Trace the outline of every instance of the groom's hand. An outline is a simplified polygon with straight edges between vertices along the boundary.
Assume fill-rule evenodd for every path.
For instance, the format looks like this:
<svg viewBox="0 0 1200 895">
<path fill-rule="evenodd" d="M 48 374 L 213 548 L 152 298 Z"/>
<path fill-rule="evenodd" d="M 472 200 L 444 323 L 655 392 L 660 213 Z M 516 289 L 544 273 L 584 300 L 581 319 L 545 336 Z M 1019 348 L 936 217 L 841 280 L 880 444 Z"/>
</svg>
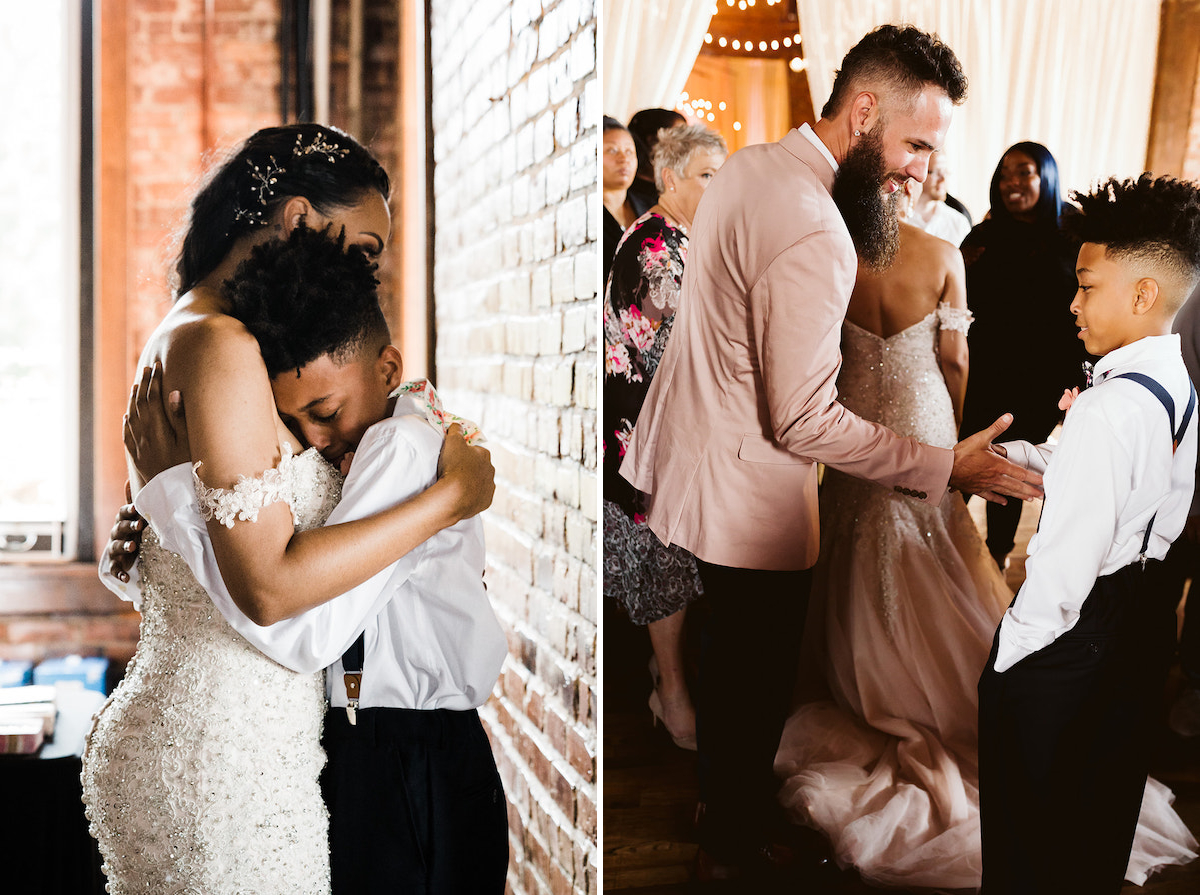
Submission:
<svg viewBox="0 0 1200 895">
<path fill-rule="evenodd" d="M 951 487 L 964 492 L 978 495 L 998 504 L 1006 504 L 1005 496 L 1026 500 L 1042 497 L 1042 476 L 1008 461 L 992 443 L 1012 423 L 1012 414 L 1005 413 L 988 428 L 972 435 L 955 445 L 953 465 L 949 483 Z"/>
</svg>

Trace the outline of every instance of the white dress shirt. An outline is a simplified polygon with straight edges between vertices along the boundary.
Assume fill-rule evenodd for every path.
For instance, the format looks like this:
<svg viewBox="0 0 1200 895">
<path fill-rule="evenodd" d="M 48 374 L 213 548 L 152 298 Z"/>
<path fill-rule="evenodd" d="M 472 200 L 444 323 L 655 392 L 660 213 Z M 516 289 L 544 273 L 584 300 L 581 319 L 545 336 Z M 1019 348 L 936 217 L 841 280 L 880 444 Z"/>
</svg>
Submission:
<svg viewBox="0 0 1200 895">
<path fill-rule="evenodd" d="M 1040 650 L 1074 627 L 1095 581 L 1132 563 L 1139 557 L 1147 524 L 1154 518 L 1146 556 L 1161 560 L 1184 526 L 1193 494 L 1197 444 L 1197 413 L 1193 417 L 1177 450 L 1172 454 L 1172 433 L 1165 407 L 1143 384 L 1114 377 L 1127 372 L 1140 372 L 1159 382 L 1175 401 L 1175 427 L 1180 426 L 1190 393 L 1190 381 L 1181 357 L 1178 334 L 1144 338 L 1111 352 L 1094 365 L 1094 386 L 1081 393 L 1066 415 L 1058 445 L 1051 451 L 1021 442 L 1008 444 L 1010 459 L 1044 473 L 1045 501 L 1037 534 L 1030 540 L 1025 582 L 1000 623 L 996 671 L 1003 672 L 1028 655 Z"/>
<path fill-rule="evenodd" d="M 163 547 L 182 556 L 229 624 L 263 653 L 288 668 L 309 674 L 328 666 L 327 687 L 332 706 L 347 705 L 340 657 L 362 631 L 365 635 L 365 656 L 359 707 L 466 710 L 477 707 L 487 700 L 497 679 L 507 650 L 506 640 L 488 600 L 483 581 L 485 555 L 481 520 L 475 516 L 440 532 L 370 579 L 335 599 L 295 617 L 264 628 L 253 623 L 236 606 L 223 583 L 197 503 L 189 464 L 182 464 L 160 474 L 144 487 L 135 501 L 138 511 L 152 523 Z M 361 519 L 415 496 L 435 482 L 443 435 L 427 421 L 412 397 L 399 396 L 392 417 L 369 427 L 358 446 L 338 504 L 325 524 Z M 102 573 L 107 584 L 125 598 L 137 601 L 138 590 Z"/>
<path fill-rule="evenodd" d="M 839 170 L 839 165 L 829 149 L 817 135 L 809 123 L 805 122 L 798 129 L 801 135 L 805 137 L 826 159 L 833 169 L 835 173 Z"/>
<path fill-rule="evenodd" d="M 971 226 L 965 215 L 951 207 L 944 202 L 937 202 L 928 220 L 921 225 L 926 232 L 959 246 L 970 231 Z M 914 217 L 909 223 L 916 223 L 919 219 Z"/>
</svg>

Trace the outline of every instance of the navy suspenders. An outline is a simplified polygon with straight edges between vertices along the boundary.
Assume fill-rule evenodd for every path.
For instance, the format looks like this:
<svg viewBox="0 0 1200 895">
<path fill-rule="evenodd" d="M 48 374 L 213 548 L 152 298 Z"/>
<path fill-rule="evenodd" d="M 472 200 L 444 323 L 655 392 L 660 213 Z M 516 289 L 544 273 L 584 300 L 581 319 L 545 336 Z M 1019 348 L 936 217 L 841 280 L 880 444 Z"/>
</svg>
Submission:
<svg viewBox="0 0 1200 895">
<path fill-rule="evenodd" d="M 1175 426 L 1175 405 L 1171 396 L 1161 384 L 1147 375 L 1136 372 L 1128 372 L 1112 377 L 1128 379 L 1145 387 L 1161 402 L 1168 413 L 1172 436 L 1172 453 L 1177 450 L 1195 409 L 1197 398 L 1194 386 L 1189 382 L 1189 399 L 1178 429 Z M 1156 516 L 1156 512 L 1151 518 L 1146 528 L 1139 557 L 1144 569 L 1147 559 L 1146 552 L 1148 548 L 1152 528 Z"/>
</svg>

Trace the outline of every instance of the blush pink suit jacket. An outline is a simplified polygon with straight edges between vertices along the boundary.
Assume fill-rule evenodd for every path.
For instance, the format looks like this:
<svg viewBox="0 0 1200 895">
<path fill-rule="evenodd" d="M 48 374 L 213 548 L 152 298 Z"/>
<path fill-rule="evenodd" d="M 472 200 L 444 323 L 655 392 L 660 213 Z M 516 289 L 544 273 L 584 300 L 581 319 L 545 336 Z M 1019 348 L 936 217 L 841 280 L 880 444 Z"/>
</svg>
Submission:
<svg viewBox="0 0 1200 895">
<path fill-rule="evenodd" d="M 835 383 L 841 363 L 840 336 L 858 265 L 850 235 L 831 197 L 834 168 L 800 130 L 793 130 L 777 143 L 749 146 L 731 156 L 704 192 L 691 229 L 680 304 L 668 345 L 637 421 L 620 473 L 650 498 L 648 524 L 665 544 L 679 544 L 707 563 L 747 569 L 796 570 L 812 567 L 819 553 L 817 462 L 890 487 L 915 498 L 937 504 L 946 492 L 953 456 L 950 450 L 930 447 L 855 416 L 838 403 Z"/>
</svg>

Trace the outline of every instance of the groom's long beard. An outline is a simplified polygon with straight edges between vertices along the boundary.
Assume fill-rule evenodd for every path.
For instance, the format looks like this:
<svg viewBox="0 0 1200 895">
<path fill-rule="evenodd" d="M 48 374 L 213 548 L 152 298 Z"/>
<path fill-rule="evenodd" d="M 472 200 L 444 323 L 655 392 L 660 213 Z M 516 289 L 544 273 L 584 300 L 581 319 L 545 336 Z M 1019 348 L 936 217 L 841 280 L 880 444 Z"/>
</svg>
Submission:
<svg viewBox="0 0 1200 895">
<path fill-rule="evenodd" d="M 885 198 L 881 190 L 887 173 L 882 150 L 882 124 L 878 124 L 850 149 L 836 174 L 832 194 L 850 233 L 860 261 L 875 273 L 886 270 L 893 261 L 899 246 L 899 225 L 897 217 L 897 200 L 902 192 L 898 190 Z"/>
</svg>

